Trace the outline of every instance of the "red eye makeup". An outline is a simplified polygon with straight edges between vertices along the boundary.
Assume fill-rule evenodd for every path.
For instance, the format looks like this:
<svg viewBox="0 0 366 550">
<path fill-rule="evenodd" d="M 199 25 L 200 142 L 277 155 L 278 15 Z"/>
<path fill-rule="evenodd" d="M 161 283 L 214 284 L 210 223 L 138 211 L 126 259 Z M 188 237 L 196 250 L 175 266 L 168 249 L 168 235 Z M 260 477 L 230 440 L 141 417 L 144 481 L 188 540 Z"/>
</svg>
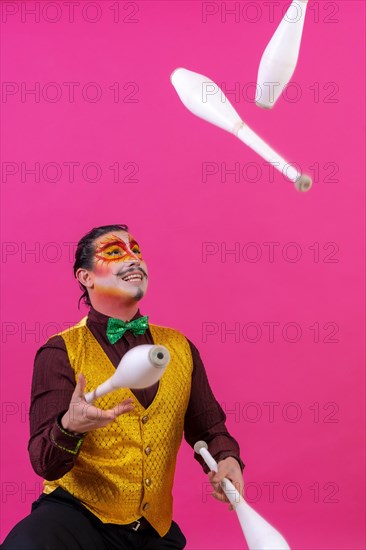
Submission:
<svg viewBox="0 0 366 550">
<path fill-rule="evenodd" d="M 112 235 L 105 239 L 102 239 L 97 246 L 96 254 L 95 255 L 97 260 L 105 262 L 127 261 L 133 259 L 142 259 L 140 247 L 137 242 L 133 239 L 127 243 L 115 235 Z"/>
</svg>

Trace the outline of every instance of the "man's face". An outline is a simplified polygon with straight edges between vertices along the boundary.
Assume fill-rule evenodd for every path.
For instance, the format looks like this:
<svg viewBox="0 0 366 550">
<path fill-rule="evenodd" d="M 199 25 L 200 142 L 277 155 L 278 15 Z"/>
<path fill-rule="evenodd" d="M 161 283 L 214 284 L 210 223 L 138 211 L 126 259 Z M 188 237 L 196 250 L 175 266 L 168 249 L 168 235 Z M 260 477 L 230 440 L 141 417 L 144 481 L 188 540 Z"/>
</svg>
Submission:
<svg viewBox="0 0 366 550">
<path fill-rule="evenodd" d="M 122 298 L 131 299 L 137 301 L 143 297 L 147 290 L 148 276 L 146 263 L 143 261 L 139 245 L 133 237 L 128 233 L 124 231 L 109 232 L 94 241 L 95 249 L 93 276 L 93 291 L 107 300 L 111 298 Z"/>
</svg>

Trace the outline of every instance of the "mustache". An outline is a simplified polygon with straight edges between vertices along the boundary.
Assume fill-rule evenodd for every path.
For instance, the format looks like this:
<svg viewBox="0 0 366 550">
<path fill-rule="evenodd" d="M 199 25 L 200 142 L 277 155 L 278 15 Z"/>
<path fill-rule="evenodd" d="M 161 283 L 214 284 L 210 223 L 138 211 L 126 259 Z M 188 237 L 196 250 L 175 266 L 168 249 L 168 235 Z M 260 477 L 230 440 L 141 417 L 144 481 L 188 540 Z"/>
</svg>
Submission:
<svg viewBox="0 0 366 550">
<path fill-rule="evenodd" d="M 145 270 L 141 267 L 130 267 L 117 273 L 116 276 L 121 276 L 123 277 L 129 274 L 129 273 L 139 271 L 147 278 L 148 276 Z"/>
</svg>

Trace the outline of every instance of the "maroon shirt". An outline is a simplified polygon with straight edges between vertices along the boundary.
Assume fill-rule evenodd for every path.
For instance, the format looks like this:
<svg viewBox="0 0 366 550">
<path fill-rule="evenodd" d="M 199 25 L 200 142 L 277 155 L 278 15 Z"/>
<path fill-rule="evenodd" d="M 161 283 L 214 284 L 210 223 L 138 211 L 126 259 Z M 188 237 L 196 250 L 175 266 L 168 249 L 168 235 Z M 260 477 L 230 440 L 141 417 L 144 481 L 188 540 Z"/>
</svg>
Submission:
<svg viewBox="0 0 366 550">
<path fill-rule="evenodd" d="M 30 415 L 30 439 L 28 447 L 31 463 L 36 473 L 47 480 L 55 480 L 66 474 L 73 466 L 82 447 L 83 436 L 72 434 L 63 429 L 60 423 L 61 418 L 68 409 L 76 384 L 74 371 L 71 367 L 63 338 L 56 335 L 38 350 L 35 360 L 32 384 Z M 184 436 L 189 445 L 193 446 L 199 440 L 206 441 L 211 453 L 217 461 L 230 456 L 236 458 L 243 469 L 238 443 L 228 433 L 225 425 L 226 415 L 212 393 L 203 364 L 198 351 L 194 345 L 188 341 L 192 352 L 193 365 L 191 393 L 185 416 L 184 429 Z M 112 345 L 107 338 L 106 331 L 109 317 L 91 308 L 87 320 L 87 325 L 115 367 L 117 367 L 123 355 L 130 349 L 138 345 L 154 343 L 149 329 L 144 335 L 135 335 L 127 330 L 122 338 Z M 158 388 L 158 383 L 151 387 L 140 390 L 133 390 L 135 397 L 146 408 L 152 403 Z M 200 462 L 206 473 L 208 469 L 199 455 L 194 454 L 195 458 Z M 139 311 L 134 318 L 142 317 Z"/>
</svg>

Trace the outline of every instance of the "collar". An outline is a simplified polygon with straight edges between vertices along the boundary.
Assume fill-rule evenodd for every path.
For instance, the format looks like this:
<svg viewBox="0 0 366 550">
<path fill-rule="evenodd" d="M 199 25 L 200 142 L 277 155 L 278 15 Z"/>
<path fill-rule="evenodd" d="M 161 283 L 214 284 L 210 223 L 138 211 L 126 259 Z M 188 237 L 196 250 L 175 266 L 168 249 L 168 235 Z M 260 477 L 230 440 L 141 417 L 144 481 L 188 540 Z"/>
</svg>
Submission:
<svg viewBox="0 0 366 550">
<path fill-rule="evenodd" d="M 97 311 L 91 306 L 90 305 L 90 310 L 88 314 L 88 322 L 93 323 L 95 323 L 103 325 L 107 328 L 108 321 L 110 317 Z M 142 315 L 138 309 L 137 314 L 127 321 L 131 321 L 136 319 L 142 317 Z"/>
</svg>

